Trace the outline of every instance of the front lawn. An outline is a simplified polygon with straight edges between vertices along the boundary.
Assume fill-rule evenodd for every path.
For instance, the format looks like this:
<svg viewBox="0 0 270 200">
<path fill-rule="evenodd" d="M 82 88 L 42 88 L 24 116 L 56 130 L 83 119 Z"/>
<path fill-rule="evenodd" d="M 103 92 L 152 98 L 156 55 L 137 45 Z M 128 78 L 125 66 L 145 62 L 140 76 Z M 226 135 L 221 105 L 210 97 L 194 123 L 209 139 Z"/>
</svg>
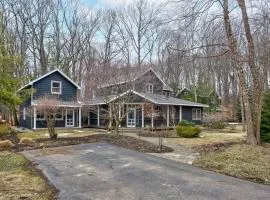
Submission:
<svg viewBox="0 0 270 200">
<path fill-rule="evenodd" d="M 166 141 L 172 144 L 179 144 L 184 146 L 188 148 L 199 148 L 203 145 L 213 144 L 214 143 L 241 143 L 245 138 L 245 133 L 242 132 L 234 133 L 223 132 L 223 130 L 216 130 L 215 132 L 211 131 L 204 131 L 204 129 L 198 138 L 166 138 Z"/>
<path fill-rule="evenodd" d="M 55 191 L 52 187 L 48 185 L 44 178 L 32 167 L 30 162 L 23 156 L 19 154 L 15 153 L 8 152 L 0 152 L 0 199 L 3 200 L 29 199 L 42 200 L 50 200 L 55 199 Z"/>
<path fill-rule="evenodd" d="M 243 144 L 239 145 L 234 145 L 224 150 L 220 151 L 212 152 L 204 155 L 193 162 L 193 165 L 209 170 L 240 178 L 254 181 L 270 185 L 270 148 L 265 146 L 254 146 Z"/>
<path fill-rule="evenodd" d="M 83 137 L 97 134 L 98 133 L 94 130 L 86 129 L 56 129 L 56 133 L 57 133 L 59 138 L 77 137 Z M 23 137 L 25 137 L 30 138 L 35 140 L 41 138 L 49 138 L 49 134 L 47 129 L 43 129 L 43 130 L 34 131 L 30 132 L 18 133 L 17 136 L 19 139 Z"/>
</svg>

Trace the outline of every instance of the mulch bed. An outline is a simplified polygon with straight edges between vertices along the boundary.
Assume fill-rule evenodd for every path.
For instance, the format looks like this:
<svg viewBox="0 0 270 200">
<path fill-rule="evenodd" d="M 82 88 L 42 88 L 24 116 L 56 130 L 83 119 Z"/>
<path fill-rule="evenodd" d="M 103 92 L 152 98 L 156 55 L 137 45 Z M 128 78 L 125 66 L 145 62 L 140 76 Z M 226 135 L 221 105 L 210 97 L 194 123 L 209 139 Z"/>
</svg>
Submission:
<svg viewBox="0 0 270 200">
<path fill-rule="evenodd" d="M 215 142 L 217 143 L 213 143 L 201 145 L 197 147 L 195 147 L 195 150 L 199 151 L 202 154 L 204 154 L 212 152 L 224 150 L 229 147 L 238 143 L 234 142 Z"/>
<path fill-rule="evenodd" d="M 12 143 L 17 144 L 19 141 L 18 137 L 17 139 L 17 134 L 15 132 L 11 131 L 11 132 L 0 137 L 0 140 L 10 140 Z"/>
<path fill-rule="evenodd" d="M 118 138 L 110 136 L 106 136 L 104 139 L 104 141 L 108 142 L 108 143 L 126 148 L 134 150 L 141 152 L 148 153 L 160 153 L 171 152 L 174 150 L 171 148 L 166 146 L 162 146 L 162 151 L 159 147 L 159 146 L 149 142 L 143 140 L 137 139 L 133 137 L 127 136 L 119 136 Z"/>
<path fill-rule="evenodd" d="M 175 132 L 169 131 L 160 131 L 156 132 L 152 131 L 145 131 L 141 133 L 137 133 L 138 136 L 145 137 L 156 137 L 171 138 L 179 138 Z"/>
<path fill-rule="evenodd" d="M 99 134 L 82 137 L 77 137 L 59 138 L 56 140 L 52 140 L 48 138 L 45 138 L 37 139 L 34 145 L 25 145 L 19 144 L 19 140 L 17 139 L 16 134 L 13 134 L 12 137 L 8 137 L 4 138 L 9 140 L 14 139 L 12 140 L 14 144 L 13 151 L 17 151 L 30 150 L 45 148 L 65 146 L 81 144 L 90 143 L 103 142 L 107 142 L 111 144 L 134 150 L 141 152 L 148 153 L 157 153 L 172 152 L 173 150 L 174 149 L 164 146 L 162 146 L 162 152 L 160 149 L 158 145 L 142 140 L 133 137 L 127 136 L 119 136 L 117 137 L 113 135 L 109 134 Z"/>
</svg>

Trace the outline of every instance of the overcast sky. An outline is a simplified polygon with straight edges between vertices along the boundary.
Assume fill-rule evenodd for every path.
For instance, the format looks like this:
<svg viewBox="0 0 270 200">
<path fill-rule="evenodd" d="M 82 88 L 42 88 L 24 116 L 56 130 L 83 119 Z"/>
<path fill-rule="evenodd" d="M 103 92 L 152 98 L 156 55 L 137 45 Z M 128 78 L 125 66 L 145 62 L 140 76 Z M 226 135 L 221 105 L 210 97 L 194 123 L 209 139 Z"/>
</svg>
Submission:
<svg viewBox="0 0 270 200">
<path fill-rule="evenodd" d="M 105 7 L 113 7 L 121 5 L 126 5 L 131 3 L 135 1 L 133 0 L 80 0 L 84 3 L 92 7 L 96 7 L 100 8 Z M 166 0 L 149 0 L 147 1 L 158 2 L 163 2 Z"/>
</svg>

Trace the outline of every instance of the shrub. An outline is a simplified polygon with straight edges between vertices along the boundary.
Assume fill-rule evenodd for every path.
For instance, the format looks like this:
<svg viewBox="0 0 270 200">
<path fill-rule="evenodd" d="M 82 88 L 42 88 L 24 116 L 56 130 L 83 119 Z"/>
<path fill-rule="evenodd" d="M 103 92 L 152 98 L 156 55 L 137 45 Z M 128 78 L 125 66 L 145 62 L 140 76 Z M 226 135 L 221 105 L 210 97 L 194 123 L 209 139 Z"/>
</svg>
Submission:
<svg viewBox="0 0 270 200">
<path fill-rule="evenodd" d="M 263 142 L 270 143 L 270 133 L 265 133 L 261 134 L 261 139 Z"/>
<path fill-rule="evenodd" d="M 176 129 L 177 135 L 181 137 L 188 138 L 200 137 L 199 136 L 199 135 L 201 131 L 202 130 L 198 127 L 192 126 L 177 126 Z"/>
<path fill-rule="evenodd" d="M 0 149 L 3 150 L 8 150 L 12 148 L 13 147 L 13 143 L 9 140 L 2 140 L 4 141 L 0 141 Z"/>
<path fill-rule="evenodd" d="M 181 120 L 183 121 L 180 121 L 178 125 L 181 126 L 188 126 L 195 127 L 195 124 L 192 122 L 190 122 L 186 120 Z"/>
<path fill-rule="evenodd" d="M 0 126 L 0 137 L 3 136 L 8 133 L 9 129 L 9 127 L 7 123 L 1 123 Z"/>
<path fill-rule="evenodd" d="M 23 145 L 24 146 L 28 146 L 32 147 L 35 146 L 35 141 L 33 139 L 25 137 L 22 137 L 20 140 L 19 144 Z"/>
</svg>

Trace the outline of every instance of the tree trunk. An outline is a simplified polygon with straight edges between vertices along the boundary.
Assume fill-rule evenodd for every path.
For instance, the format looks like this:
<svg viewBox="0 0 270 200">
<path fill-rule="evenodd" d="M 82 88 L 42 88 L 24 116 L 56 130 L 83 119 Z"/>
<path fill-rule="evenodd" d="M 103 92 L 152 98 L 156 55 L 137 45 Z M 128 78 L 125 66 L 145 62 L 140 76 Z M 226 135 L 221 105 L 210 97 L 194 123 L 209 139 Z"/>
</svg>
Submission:
<svg viewBox="0 0 270 200">
<path fill-rule="evenodd" d="M 255 65 L 254 59 L 254 47 L 252 37 L 250 33 L 248 21 L 247 16 L 245 12 L 246 9 L 243 0 L 238 0 L 239 5 L 242 11 L 243 18 L 245 27 L 246 35 L 248 42 L 248 63 L 251 70 L 252 75 L 253 79 L 253 85 L 251 97 L 249 96 L 249 92 L 248 87 L 246 83 L 245 73 L 243 67 L 244 69 L 244 64 L 242 60 L 244 60 L 237 49 L 238 48 L 237 41 L 233 33 L 229 16 L 229 11 L 228 0 L 224 0 L 223 10 L 224 14 L 224 23 L 228 41 L 231 52 L 232 59 L 234 60 L 237 73 L 239 81 L 239 85 L 243 98 L 243 102 L 245 113 L 246 120 L 247 124 L 247 143 L 255 145 L 260 143 L 260 128 L 261 106 L 261 92 L 260 83 L 258 77 L 260 73 Z"/>
<path fill-rule="evenodd" d="M 12 110 L 14 121 L 14 126 L 18 126 L 19 124 L 18 117 L 17 116 L 17 112 L 15 106 L 12 106 L 11 110 L 12 108 Z"/>
</svg>

